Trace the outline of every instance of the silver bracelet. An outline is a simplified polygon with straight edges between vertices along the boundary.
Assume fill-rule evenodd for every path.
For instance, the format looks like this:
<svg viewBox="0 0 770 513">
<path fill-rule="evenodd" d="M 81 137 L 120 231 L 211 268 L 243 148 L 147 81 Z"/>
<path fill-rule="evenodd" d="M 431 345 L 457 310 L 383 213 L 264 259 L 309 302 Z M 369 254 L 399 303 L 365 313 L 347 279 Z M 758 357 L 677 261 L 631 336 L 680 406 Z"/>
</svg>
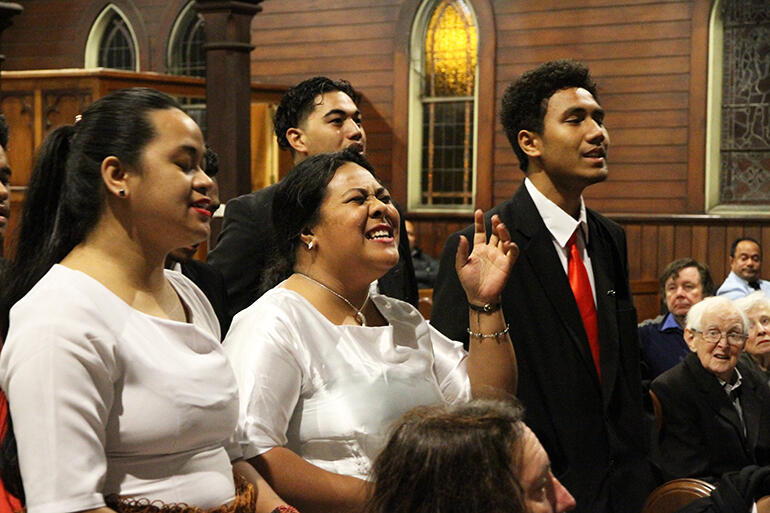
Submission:
<svg viewBox="0 0 770 513">
<path fill-rule="evenodd" d="M 488 338 L 497 338 L 505 335 L 509 333 L 510 326 L 511 325 L 507 324 L 504 330 L 488 334 L 478 333 L 474 332 L 469 328 L 466 329 L 467 333 L 472 337 L 483 339 Z"/>
</svg>

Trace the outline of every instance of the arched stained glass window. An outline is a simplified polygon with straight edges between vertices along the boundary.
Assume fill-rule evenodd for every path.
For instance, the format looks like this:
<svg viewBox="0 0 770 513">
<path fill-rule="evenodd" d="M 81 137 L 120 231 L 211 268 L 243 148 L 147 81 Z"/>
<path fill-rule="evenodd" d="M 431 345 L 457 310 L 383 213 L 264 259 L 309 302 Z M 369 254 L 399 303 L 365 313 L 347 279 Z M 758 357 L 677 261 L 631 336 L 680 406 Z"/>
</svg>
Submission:
<svg viewBox="0 0 770 513">
<path fill-rule="evenodd" d="M 136 36 L 124 13 L 115 4 L 108 4 L 100 13 L 92 25 L 86 44 L 85 64 L 86 68 L 100 67 L 123 70 L 138 71 L 139 55 Z"/>
<path fill-rule="evenodd" d="M 749 210 L 766 207 L 770 202 L 770 13 L 767 0 L 720 0 L 715 3 L 712 13 L 711 28 L 711 58 L 710 111 L 707 147 L 711 192 L 707 194 L 711 205 L 730 206 L 734 209 Z"/>
<path fill-rule="evenodd" d="M 412 58 L 413 62 L 412 93 L 412 109 L 410 127 L 410 208 L 431 208 L 461 210 L 472 210 L 474 194 L 476 87 L 478 45 L 476 23 L 470 6 L 462 0 L 425 1 L 418 13 L 413 30 Z"/>
<path fill-rule="evenodd" d="M 181 12 L 172 30 L 169 47 L 168 62 L 168 73 L 189 76 L 206 77 L 206 57 L 204 47 L 205 42 L 204 23 L 203 19 L 193 7 L 193 2 L 189 2 Z"/>
<path fill-rule="evenodd" d="M 135 70 L 135 51 L 131 35 L 125 21 L 115 11 L 106 26 L 100 47 L 99 56 L 99 66 L 101 67 L 124 70 Z"/>
</svg>

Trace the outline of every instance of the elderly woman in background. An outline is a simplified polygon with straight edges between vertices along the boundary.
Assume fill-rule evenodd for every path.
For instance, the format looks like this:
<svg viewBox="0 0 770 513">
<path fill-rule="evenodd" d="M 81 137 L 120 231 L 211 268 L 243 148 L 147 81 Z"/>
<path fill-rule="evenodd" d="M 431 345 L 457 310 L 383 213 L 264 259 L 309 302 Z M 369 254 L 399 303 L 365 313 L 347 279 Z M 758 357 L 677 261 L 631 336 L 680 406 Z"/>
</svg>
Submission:
<svg viewBox="0 0 770 513">
<path fill-rule="evenodd" d="M 770 389 L 758 376 L 738 360 L 746 340 L 750 325 L 745 316 L 731 300 L 721 296 L 705 299 L 691 308 L 686 317 L 685 339 L 692 352 L 681 362 L 651 382 L 651 389 L 659 399 L 662 407 L 662 424 L 659 436 L 659 453 L 656 458 L 665 478 L 696 477 L 715 483 L 725 472 L 737 470 L 751 464 L 770 465 Z"/>
<path fill-rule="evenodd" d="M 770 300 L 760 290 L 735 301 L 736 305 L 741 309 L 748 318 L 750 326 L 749 335 L 743 352 L 739 360 L 749 368 L 763 376 L 770 387 Z"/>
<path fill-rule="evenodd" d="M 516 392 L 516 359 L 500 306 L 500 295 L 518 251 L 502 223 L 494 216 L 491 235 L 487 241 L 481 210 L 475 213 L 476 231 L 471 255 L 466 239 L 460 246 L 455 264 L 470 304 L 470 353 L 432 328 L 412 305 L 371 292 L 369 285 L 397 263 L 399 215 L 369 163 L 356 151 L 313 156 L 294 167 L 280 185 L 275 196 L 273 217 L 280 256 L 275 276 L 281 283 L 236 317 L 223 345 L 238 375 L 241 404 L 239 434 L 245 453 L 276 490 L 304 512 L 359 510 L 371 492 L 367 479 L 372 461 L 385 443 L 388 427 L 404 413 L 416 405 L 463 402 L 480 395 L 510 396 Z"/>
<path fill-rule="evenodd" d="M 484 513 L 495 512 L 516 513 L 565 512 L 575 507 L 575 500 L 562 484 L 551 473 L 548 456 L 535 435 L 523 422 L 523 410 L 515 404 L 490 400 L 474 400 L 469 403 L 417 407 L 406 414 L 395 427 L 389 441 L 374 463 L 372 474 L 374 489 L 367 513 Z"/>
</svg>

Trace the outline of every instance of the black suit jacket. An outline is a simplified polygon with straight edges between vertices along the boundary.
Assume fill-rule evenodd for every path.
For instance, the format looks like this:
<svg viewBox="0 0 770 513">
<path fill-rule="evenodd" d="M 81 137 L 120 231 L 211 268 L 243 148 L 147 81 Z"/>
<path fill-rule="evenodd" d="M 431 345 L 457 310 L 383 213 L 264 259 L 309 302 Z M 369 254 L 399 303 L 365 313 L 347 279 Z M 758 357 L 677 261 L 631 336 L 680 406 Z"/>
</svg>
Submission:
<svg viewBox="0 0 770 513">
<path fill-rule="evenodd" d="M 229 304 L 224 279 L 219 271 L 210 265 L 196 260 L 190 260 L 181 264 L 181 272 L 198 286 L 207 298 L 211 304 L 219 321 L 221 333 L 222 340 L 229 329 L 232 318 L 229 312 Z"/>
<path fill-rule="evenodd" d="M 696 353 L 689 353 L 684 360 L 655 379 L 650 386 L 661 402 L 663 422 L 659 435 L 660 454 L 656 456 L 656 461 L 663 471 L 666 479 L 685 477 L 695 477 L 715 482 L 726 472 L 739 470 L 748 465 L 770 465 L 770 388 L 752 371 L 740 362 L 737 367 L 741 374 L 740 401 L 747 433 L 744 437 L 743 428 L 737 412 L 715 375 L 703 368 Z"/>
<path fill-rule="evenodd" d="M 219 235 L 216 247 L 208 255 L 207 262 L 217 268 L 224 277 L 230 301 L 230 311 L 231 317 L 252 304 L 259 296 L 260 281 L 272 253 L 274 230 L 272 220 L 272 207 L 277 183 L 266 188 L 233 199 L 227 202 L 222 230 Z M 416 306 L 418 299 L 417 286 L 411 259 L 403 214 L 401 214 L 399 249 L 400 262 L 379 280 L 379 288 L 383 294 L 409 302 Z"/>
<path fill-rule="evenodd" d="M 502 296 L 503 309 L 518 358 L 519 374 L 518 396 L 526 408 L 526 422 L 537 435 L 550 457 L 554 473 L 577 499 L 577 511 L 605 511 L 639 512 L 646 496 L 655 484 L 647 461 L 648 435 L 643 421 L 636 316 L 628 283 L 625 234 L 620 226 L 588 209 L 589 243 L 588 248 L 595 279 L 600 346 L 601 380 L 597 376 L 584 327 L 565 272 L 548 231 L 523 183 L 513 198 L 490 210 L 485 217 L 489 234 L 491 215 L 498 214 L 521 251 Z M 467 342 L 468 312 L 467 301 L 454 269 L 455 255 L 460 233 L 472 241 L 473 225 L 450 237 L 443 251 L 434 296 L 431 324 L 450 338 Z"/>
</svg>

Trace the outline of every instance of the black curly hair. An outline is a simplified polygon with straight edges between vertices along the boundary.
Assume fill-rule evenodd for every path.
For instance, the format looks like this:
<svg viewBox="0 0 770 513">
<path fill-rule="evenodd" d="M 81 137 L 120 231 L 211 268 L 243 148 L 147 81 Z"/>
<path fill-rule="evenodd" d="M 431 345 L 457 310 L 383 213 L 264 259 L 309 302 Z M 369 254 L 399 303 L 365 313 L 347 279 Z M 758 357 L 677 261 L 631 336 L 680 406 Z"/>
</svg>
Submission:
<svg viewBox="0 0 770 513">
<path fill-rule="evenodd" d="M 506 89 L 502 101 L 500 119 L 506 135 L 520 163 L 520 167 L 526 174 L 528 166 L 528 158 L 518 143 L 518 134 L 522 129 L 542 134 L 548 101 L 553 94 L 563 89 L 575 87 L 586 89 L 598 101 L 596 86 L 587 67 L 578 61 L 570 60 L 553 60 L 545 63 L 532 70 L 526 72 Z"/>
<path fill-rule="evenodd" d="M 360 100 L 360 96 L 346 80 L 333 80 L 323 76 L 317 76 L 301 82 L 287 91 L 282 98 L 275 113 L 273 120 L 274 128 L 279 147 L 290 150 L 294 155 L 294 150 L 286 138 L 286 133 L 288 129 L 297 127 L 314 109 L 316 97 L 330 91 L 340 91 L 348 95 L 357 106 Z"/>
</svg>

